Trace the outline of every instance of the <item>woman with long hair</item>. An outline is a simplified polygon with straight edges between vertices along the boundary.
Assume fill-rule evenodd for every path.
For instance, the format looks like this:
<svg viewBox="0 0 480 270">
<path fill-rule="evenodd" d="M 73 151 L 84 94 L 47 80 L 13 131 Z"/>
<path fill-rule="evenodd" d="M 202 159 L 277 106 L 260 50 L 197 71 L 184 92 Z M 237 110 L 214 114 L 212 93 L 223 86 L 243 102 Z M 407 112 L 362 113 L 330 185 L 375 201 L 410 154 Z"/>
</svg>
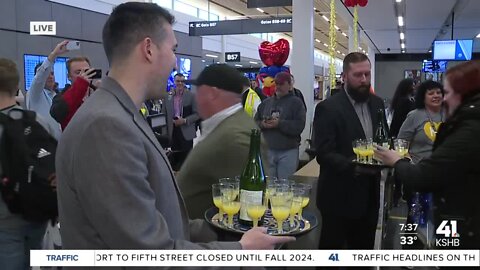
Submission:
<svg viewBox="0 0 480 270">
<path fill-rule="evenodd" d="M 424 158 L 415 165 L 402 158 L 394 151 L 379 147 L 375 152 L 376 158 L 382 160 L 384 164 L 394 167 L 396 176 L 407 186 L 412 189 L 427 192 L 434 192 L 434 216 L 435 228 L 439 228 L 443 221 L 456 221 L 456 232 L 448 237 L 459 237 L 458 246 L 452 247 L 458 249 L 480 249 L 480 197 L 478 193 L 480 189 L 480 89 L 480 61 L 467 61 L 446 71 L 444 84 L 445 90 L 444 102 L 447 110 L 447 119 L 440 127 L 436 135 L 432 155 L 428 158 Z M 438 233 L 436 237 L 444 237 Z"/>
<path fill-rule="evenodd" d="M 408 113 L 415 108 L 413 99 L 414 85 L 414 80 L 410 78 L 401 80 L 398 85 L 391 103 L 390 109 L 393 113 L 392 121 L 390 127 L 390 137 L 397 137 L 399 130 L 406 118 Z"/>
</svg>

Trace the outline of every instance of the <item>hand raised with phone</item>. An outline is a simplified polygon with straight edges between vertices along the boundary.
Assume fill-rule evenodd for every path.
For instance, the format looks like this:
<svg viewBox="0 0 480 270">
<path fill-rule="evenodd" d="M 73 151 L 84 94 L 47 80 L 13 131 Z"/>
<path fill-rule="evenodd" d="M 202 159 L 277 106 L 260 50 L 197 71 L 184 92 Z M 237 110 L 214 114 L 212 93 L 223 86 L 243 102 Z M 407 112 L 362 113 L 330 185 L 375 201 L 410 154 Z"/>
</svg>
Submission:
<svg viewBox="0 0 480 270">
<path fill-rule="evenodd" d="M 54 62 L 56 58 L 57 57 L 67 52 L 68 52 L 67 45 L 70 42 L 67 40 L 65 40 L 57 44 L 53 51 L 49 54 L 48 58 L 50 62 Z"/>
<path fill-rule="evenodd" d="M 96 74 L 95 70 L 94 68 L 90 68 L 88 69 L 82 70 L 78 76 L 89 82 L 93 79 Z"/>
</svg>

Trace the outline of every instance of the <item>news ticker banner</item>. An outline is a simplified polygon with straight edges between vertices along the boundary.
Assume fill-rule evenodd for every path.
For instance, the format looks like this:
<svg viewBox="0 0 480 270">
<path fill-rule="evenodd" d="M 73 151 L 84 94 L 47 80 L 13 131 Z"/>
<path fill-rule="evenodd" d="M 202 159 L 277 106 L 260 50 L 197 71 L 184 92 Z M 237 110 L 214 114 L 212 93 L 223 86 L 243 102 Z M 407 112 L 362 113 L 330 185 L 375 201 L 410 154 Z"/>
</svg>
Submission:
<svg viewBox="0 0 480 270">
<path fill-rule="evenodd" d="M 96 267 L 111 267 L 115 266 L 134 267 L 152 267 L 157 266 L 180 267 L 193 266 L 204 267 L 263 266 L 267 267 L 280 266 L 304 267 L 313 266 L 440 266 L 453 266 L 480 267 L 480 250 L 339 250 L 226 250 L 32 250 L 30 256 L 31 266 L 58 266 L 67 267 L 71 266 Z"/>
</svg>

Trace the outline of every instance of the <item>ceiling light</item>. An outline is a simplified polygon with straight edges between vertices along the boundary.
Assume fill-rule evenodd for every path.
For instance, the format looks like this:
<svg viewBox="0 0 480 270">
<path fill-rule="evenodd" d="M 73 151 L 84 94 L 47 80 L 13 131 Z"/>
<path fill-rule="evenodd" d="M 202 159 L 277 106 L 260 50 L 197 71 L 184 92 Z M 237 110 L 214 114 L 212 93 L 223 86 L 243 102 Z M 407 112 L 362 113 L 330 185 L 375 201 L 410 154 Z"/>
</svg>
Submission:
<svg viewBox="0 0 480 270">
<path fill-rule="evenodd" d="M 315 12 L 317 9 L 315 6 L 314 8 Z"/>
<path fill-rule="evenodd" d="M 320 40 L 319 39 L 315 39 L 316 42 L 320 43 Z"/>
<path fill-rule="evenodd" d="M 433 51 L 431 49 L 427 52 L 431 53 Z"/>
<path fill-rule="evenodd" d="M 364 53 L 367 55 L 368 57 L 368 53 Z"/>
<path fill-rule="evenodd" d="M 243 65 L 239 64 L 235 64 L 236 67 L 243 67 Z"/>
<path fill-rule="evenodd" d="M 403 32 L 401 32 L 400 35 L 400 39 L 403 40 L 404 40 L 405 36 Z"/>
<path fill-rule="evenodd" d="M 342 35 L 346 37 L 347 37 L 347 34 L 343 32 L 342 31 Z"/>
<path fill-rule="evenodd" d="M 341 54 L 342 53 L 338 50 L 337 49 L 337 53 Z"/>
<path fill-rule="evenodd" d="M 402 0 L 396 0 L 397 3 L 401 3 Z"/>
<path fill-rule="evenodd" d="M 338 30 L 339 30 L 339 27 L 336 25 L 334 25 L 335 29 Z"/>
<path fill-rule="evenodd" d="M 260 9 L 261 8 L 256 8 L 258 11 L 264 13 L 264 10 Z"/>
<path fill-rule="evenodd" d="M 345 56 L 345 53 L 342 53 L 343 56 Z"/>
<path fill-rule="evenodd" d="M 402 53 L 405 53 L 405 50 L 401 50 Z"/>
<path fill-rule="evenodd" d="M 207 54 L 204 56 L 214 58 L 218 58 L 218 56 L 217 55 Z"/>
<path fill-rule="evenodd" d="M 360 50 L 362 50 L 362 48 L 360 47 L 357 48 Z"/>
<path fill-rule="evenodd" d="M 480 38 L 480 33 L 478 34 L 477 34 L 476 38 Z"/>
<path fill-rule="evenodd" d="M 398 25 L 402 27 L 403 25 L 404 27 L 404 20 L 403 16 L 398 16 Z"/>
<path fill-rule="evenodd" d="M 329 22 L 329 19 L 324 15 L 322 15 L 322 17 L 325 21 Z"/>
<path fill-rule="evenodd" d="M 258 64 L 258 62 L 252 61 L 251 61 L 248 63 L 254 64 Z"/>
<path fill-rule="evenodd" d="M 405 44 L 403 43 L 401 43 L 401 48 L 404 49 L 405 49 Z"/>
<path fill-rule="evenodd" d="M 206 61 L 202 59 L 201 61 L 204 62 Z"/>
<path fill-rule="evenodd" d="M 324 43 L 322 44 L 326 47 L 328 47 L 328 44 Z"/>
<path fill-rule="evenodd" d="M 220 62 L 215 62 L 218 64 L 220 64 Z"/>
</svg>

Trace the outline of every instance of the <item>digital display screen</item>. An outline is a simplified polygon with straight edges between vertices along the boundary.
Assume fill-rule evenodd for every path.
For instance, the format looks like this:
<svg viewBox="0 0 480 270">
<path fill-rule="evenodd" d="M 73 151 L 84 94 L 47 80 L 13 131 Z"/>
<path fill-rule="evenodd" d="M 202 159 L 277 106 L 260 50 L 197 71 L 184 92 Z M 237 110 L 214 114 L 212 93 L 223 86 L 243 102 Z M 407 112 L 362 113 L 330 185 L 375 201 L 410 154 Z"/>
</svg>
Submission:
<svg viewBox="0 0 480 270">
<path fill-rule="evenodd" d="M 27 92 L 30 88 L 35 75 L 35 67 L 38 63 L 42 63 L 48 57 L 43 55 L 24 54 L 24 73 L 25 89 Z M 67 70 L 66 67 L 66 62 L 69 58 L 61 57 L 57 57 L 53 66 L 53 71 L 55 76 L 55 80 L 58 84 L 58 89 L 63 89 L 67 83 L 69 83 Z"/>
<path fill-rule="evenodd" d="M 175 88 L 174 80 L 174 76 L 178 73 L 180 73 L 184 75 L 185 76 L 185 80 L 187 80 L 191 79 L 191 59 L 187 58 L 178 58 L 177 61 L 177 69 L 173 71 L 172 72 L 169 77 L 167 83 L 167 91 L 169 92 L 173 89 Z M 189 86 L 191 85 L 186 85 L 187 88 L 191 87 Z"/>
<path fill-rule="evenodd" d="M 425 72 L 445 72 L 447 68 L 447 61 L 434 61 L 424 60 L 422 64 L 422 71 Z"/>
<path fill-rule="evenodd" d="M 472 56 L 473 46 L 473 40 L 435 40 L 433 48 L 433 60 L 455 60 L 462 61 L 471 60 Z"/>
</svg>

